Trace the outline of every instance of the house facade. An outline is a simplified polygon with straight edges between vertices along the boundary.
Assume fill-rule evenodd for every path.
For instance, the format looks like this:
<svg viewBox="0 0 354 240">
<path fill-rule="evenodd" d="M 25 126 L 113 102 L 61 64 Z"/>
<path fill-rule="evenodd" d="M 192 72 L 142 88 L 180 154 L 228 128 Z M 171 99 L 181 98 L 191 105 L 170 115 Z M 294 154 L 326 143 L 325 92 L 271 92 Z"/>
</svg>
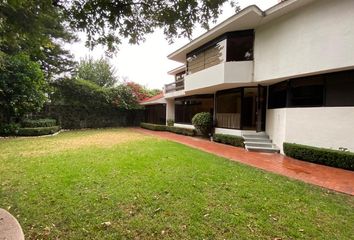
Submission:
<svg viewBox="0 0 354 240">
<path fill-rule="evenodd" d="M 249 6 L 238 13 L 169 55 L 169 59 L 181 63 L 181 67 L 172 70 L 168 73 L 175 76 L 175 82 L 165 85 L 164 94 L 161 100 L 166 108 L 166 119 L 174 120 L 176 126 L 192 128 L 191 119 L 197 112 L 210 112 L 214 118 L 215 133 L 229 134 L 242 136 L 260 133 L 267 134 L 273 143 L 273 147 L 282 150 L 283 143 L 287 142 L 334 149 L 343 148 L 354 151 L 354 0 L 335 1 L 331 0 L 286 0 L 265 11 L 260 10 L 257 6 Z"/>
</svg>

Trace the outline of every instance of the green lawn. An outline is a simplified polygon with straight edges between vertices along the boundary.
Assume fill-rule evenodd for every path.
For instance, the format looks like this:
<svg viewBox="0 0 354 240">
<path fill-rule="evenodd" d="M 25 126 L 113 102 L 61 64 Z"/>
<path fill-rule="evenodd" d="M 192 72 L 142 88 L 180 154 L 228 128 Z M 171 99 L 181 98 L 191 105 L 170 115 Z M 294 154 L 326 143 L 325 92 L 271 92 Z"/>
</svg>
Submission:
<svg viewBox="0 0 354 240">
<path fill-rule="evenodd" d="M 7 209 L 17 217 L 23 227 L 27 239 L 341 239 L 351 239 L 354 235 L 354 197 L 333 192 L 243 165 L 175 143 L 150 137 L 125 129 L 108 129 L 106 130 L 74 131 L 62 133 L 54 137 L 0 140 L 0 207 Z"/>
</svg>

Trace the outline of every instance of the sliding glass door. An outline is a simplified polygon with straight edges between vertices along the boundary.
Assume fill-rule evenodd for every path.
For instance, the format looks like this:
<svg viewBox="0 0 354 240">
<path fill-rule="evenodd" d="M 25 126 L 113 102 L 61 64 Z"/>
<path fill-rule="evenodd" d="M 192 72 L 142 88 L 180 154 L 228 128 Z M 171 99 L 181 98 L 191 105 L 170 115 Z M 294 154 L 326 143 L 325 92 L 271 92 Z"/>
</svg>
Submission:
<svg viewBox="0 0 354 240">
<path fill-rule="evenodd" d="M 220 128 L 251 130 L 264 131 L 265 126 L 266 94 L 266 87 L 246 87 L 242 88 L 239 88 L 221 91 L 216 93 L 216 109 L 215 114 L 216 122 L 216 126 Z"/>
</svg>

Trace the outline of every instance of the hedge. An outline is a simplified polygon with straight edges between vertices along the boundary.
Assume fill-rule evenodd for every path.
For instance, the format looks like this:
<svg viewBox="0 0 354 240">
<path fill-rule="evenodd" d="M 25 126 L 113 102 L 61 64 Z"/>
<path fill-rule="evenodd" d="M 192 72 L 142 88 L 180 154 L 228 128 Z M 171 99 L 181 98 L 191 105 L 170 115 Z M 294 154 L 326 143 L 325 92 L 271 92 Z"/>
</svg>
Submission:
<svg viewBox="0 0 354 240">
<path fill-rule="evenodd" d="M 223 134 L 214 134 L 213 137 L 213 141 L 238 147 L 244 147 L 244 139 L 242 137 L 238 136 Z"/>
<path fill-rule="evenodd" d="M 56 120 L 54 119 L 44 118 L 46 119 L 38 119 L 34 120 L 28 119 L 22 121 L 21 126 L 24 128 L 32 128 L 45 127 L 49 127 L 56 126 Z"/>
<path fill-rule="evenodd" d="M 167 131 L 179 134 L 190 136 L 194 136 L 195 134 L 195 130 L 193 129 L 182 128 L 178 127 L 161 125 L 148 123 L 142 123 L 139 125 L 143 128 L 155 131 Z"/>
<path fill-rule="evenodd" d="M 91 107 L 64 105 L 46 105 L 40 113 L 35 115 L 35 117 L 40 118 L 52 118 L 58 120 L 58 124 L 64 129 L 71 129 L 96 128 L 117 127 L 138 126 L 143 121 L 144 117 L 144 110 L 140 109 L 119 109 L 111 107 L 106 106 L 98 107 Z"/>
<path fill-rule="evenodd" d="M 167 130 L 167 126 L 163 125 L 154 124 L 148 123 L 142 123 L 139 125 L 143 128 L 155 131 L 165 131 Z"/>
<path fill-rule="evenodd" d="M 341 151 L 315 147 L 297 144 L 291 143 L 284 143 L 283 145 L 284 153 L 288 156 L 297 159 L 301 160 L 325 165 L 350 170 L 354 170 L 354 153 L 350 152 L 345 152 Z"/>
<path fill-rule="evenodd" d="M 52 127 L 47 127 L 29 128 L 19 128 L 18 132 L 17 133 L 18 136 L 36 136 L 47 135 L 52 134 L 59 131 L 60 129 L 60 127 L 58 126 L 50 126 Z"/>
<path fill-rule="evenodd" d="M 166 130 L 174 133 L 179 134 L 190 136 L 192 136 L 196 135 L 196 133 L 194 129 L 190 129 L 177 127 L 172 126 L 168 126 L 167 125 Z"/>
<path fill-rule="evenodd" d="M 20 127 L 21 126 L 17 123 L 10 123 L 8 124 L 1 124 L 0 127 L 0 136 L 7 136 L 16 135 Z"/>
</svg>

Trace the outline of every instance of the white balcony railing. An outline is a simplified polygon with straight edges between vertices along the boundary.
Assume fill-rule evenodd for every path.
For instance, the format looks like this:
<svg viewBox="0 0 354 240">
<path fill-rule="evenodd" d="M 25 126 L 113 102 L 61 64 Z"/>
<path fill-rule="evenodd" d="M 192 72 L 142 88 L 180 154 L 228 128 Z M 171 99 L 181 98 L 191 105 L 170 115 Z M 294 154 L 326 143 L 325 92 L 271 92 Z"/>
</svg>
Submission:
<svg viewBox="0 0 354 240">
<path fill-rule="evenodd" d="M 170 83 L 165 85 L 165 93 L 168 93 L 176 91 L 183 90 L 184 88 L 184 79 L 181 79 L 176 81 L 172 83 Z"/>
</svg>

